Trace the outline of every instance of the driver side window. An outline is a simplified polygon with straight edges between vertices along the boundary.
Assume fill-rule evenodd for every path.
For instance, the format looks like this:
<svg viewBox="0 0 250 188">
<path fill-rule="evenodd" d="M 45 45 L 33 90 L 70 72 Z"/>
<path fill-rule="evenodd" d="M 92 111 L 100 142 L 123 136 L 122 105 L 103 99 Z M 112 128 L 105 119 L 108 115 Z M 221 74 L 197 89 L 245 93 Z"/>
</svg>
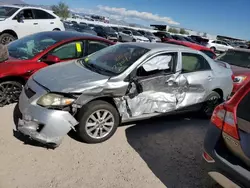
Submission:
<svg viewBox="0 0 250 188">
<path fill-rule="evenodd" d="M 51 55 L 57 56 L 60 60 L 75 59 L 83 57 L 84 52 L 83 43 L 78 41 L 77 42 L 73 42 L 65 44 L 59 47 L 58 47 L 49 53 Z"/>
<path fill-rule="evenodd" d="M 138 77 L 145 77 L 157 75 L 161 74 L 172 73 L 174 72 L 174 68 L 177 62 L 177 57 L 178 57 L 177 53 L 168 53 L 164 54 L 161 54 L 156 56 L 152 58 L 146 62 L 141 66 L 137 69 L 137 73 L 136 73 Z"/>
</svg>

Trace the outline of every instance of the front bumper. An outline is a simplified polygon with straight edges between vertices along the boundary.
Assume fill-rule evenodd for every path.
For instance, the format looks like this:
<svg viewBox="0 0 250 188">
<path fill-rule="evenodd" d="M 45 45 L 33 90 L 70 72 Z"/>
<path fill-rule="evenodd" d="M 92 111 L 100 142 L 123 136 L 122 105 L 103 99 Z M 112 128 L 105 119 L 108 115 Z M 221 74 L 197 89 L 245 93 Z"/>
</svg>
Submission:
<svg viewBox="0 0 250 188">
<path fill-rule="evenodd" d="M 43 107 L 37 105 L 36 102 L 39 98 L 41 96 L 41 92 L 39 92 L 34 96 L 29 99 L 26 95 L 23 88 L 23 90 L 20 96 L 19 103 L 19 109 L 22 114 L 18 122 L 18 126 L 17 127 L 18 131 L 43 144 L 53 145 L 56 146 L 60 145 L 62 139 L 74 126 L 78 124 L 76 120 L 70 113 L 66 111 L 56 110 L 47 109 Z M 40 87 L 33 82 L 30 87 L 35 91 L 39 91 L 34 88 Z"/>
</svg>

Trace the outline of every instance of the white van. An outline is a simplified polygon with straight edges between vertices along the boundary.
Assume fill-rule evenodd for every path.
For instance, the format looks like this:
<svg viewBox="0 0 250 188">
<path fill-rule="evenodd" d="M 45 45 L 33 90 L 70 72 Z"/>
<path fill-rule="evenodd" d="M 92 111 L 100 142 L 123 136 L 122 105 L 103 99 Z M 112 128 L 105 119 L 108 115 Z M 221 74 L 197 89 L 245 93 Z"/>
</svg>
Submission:
<svg viewBox="0 0 250 188">
<path fill-rule="evenodd" d="M 7 44 L 12 41 L 34 33 L 45 31 L 51 31 L 56 30 L 65 31 L 64 26 L 59 17 L 51 11 L 40 8 L 27 6 L 11 5 L 4 5 L 0 7 L 0 44 Z"/>
</svg>

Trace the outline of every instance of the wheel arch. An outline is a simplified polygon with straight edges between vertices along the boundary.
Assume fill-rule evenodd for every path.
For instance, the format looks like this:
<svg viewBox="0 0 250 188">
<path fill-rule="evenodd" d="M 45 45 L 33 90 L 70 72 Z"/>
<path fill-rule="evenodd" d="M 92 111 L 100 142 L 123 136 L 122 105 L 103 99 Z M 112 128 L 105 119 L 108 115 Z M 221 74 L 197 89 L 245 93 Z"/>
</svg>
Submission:
<svg viewBox="0 0 250 188">
<path fill-rule="evenodd" d="M 216 92 L 220 95 L 220 96 L 222 100 L 224 99 L 224 95 L 223 90 L 219 88 L 216 88 L 212 90 Z"/>
<path fill-rule="evenodd" d="M 7 33 L 13 35 L 17 40 L 18 38 L 18 36 L 16 32 L 10 29 L 9 29 L 2 31 L 1 34 Z"/>
<path fill-rule="evenodd" d="M 0 82 L 7 81 L 16 81 L 22 84 L 23 86 L 26 82 L 26 81 L 23 77 L 19 76 L 8 76 L 0 78 Z"/>
<path fill-rule="evenodd" d="M 99 97 L 93 98 L 85 103 L 81 108 L 84 108 L 84 106 L 91 102 L 101 100 L 107 102 L 113 106 L 117 111 L 118 112 L 120 117 L 120 122 L 121 120 L 121 115 L 119 110 L 118 109 L 117 105 L 116 105 L 114 100 L 113 97 L 109 96 L 103 96 Z"/>
</svg>

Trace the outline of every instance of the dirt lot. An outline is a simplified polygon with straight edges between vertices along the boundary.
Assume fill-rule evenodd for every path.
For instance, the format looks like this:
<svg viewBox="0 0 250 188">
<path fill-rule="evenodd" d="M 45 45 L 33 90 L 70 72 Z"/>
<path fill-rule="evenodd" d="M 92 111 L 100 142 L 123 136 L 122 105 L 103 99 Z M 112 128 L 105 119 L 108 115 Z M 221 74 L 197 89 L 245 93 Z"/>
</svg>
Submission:
<svg viewBox="0 0 250 188">
<path fill-rule="evenodd" d="M 14 104 L 0 109 L 0 117 L 2 121 L 0 128 L 0 188 L 78 188 L 82 187 L 89 188 L 95 188 L 99 187 L 106 188 L 139 188 L 184 187 L 208 187 L 204 183 L 200 172 L 202 171 L 200 167 L 202 144 L 208 121 L 195 119 L 191 120 L 184 117 L 168 117 L 146 121 L 139 123 L 135 126 L 131 125 L 119 127 L 115 135 L 105 143 L 93 145 L 88 145 L 66 136 L 61 146 L 54 150 L 47 150 L 46 148 L 35 146 L 25 144 L 13 136 L 12 128 L 13 124 L 12 115 Z"/>
</svg>

